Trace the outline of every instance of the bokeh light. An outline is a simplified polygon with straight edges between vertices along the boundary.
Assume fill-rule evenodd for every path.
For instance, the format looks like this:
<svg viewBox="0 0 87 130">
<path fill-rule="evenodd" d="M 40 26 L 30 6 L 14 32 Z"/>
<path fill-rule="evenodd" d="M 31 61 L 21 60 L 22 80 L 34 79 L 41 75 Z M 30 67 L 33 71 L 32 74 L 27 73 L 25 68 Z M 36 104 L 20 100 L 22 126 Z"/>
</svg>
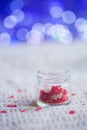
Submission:
<svg viewBox="0 0 87 130">
<path fill-rule="evenodd" d="M 72 34 L 70 34 L 72 33 L 68 30 L 69 29 L 64 26 L 59 24 L 58 24 L 51 26 L 48 30 L 48 35 L 52 37 L 55 41 L 64 43 L 68 43 L 72 42 L 73 38 Z"/>
<path fill-rule="evenodd" d="M 50 12 L 53 18 L 60 18 L 63 12 L 62 8 L 58 6 L 53 6 L 50 10 Z"/>
<path fill-rule="evenodd" d="M 87 20 L 83 18 L 78 18 L 75 23 L 75 26 L 77 30 L 80 37 L 81 38 L 87 40 Z"/>
<path fill-rule="evenodd" d="M 2 5 L 3 1 L 0 1 L 0 6 L 1 4 L 0 11 L 0 33 L 7 33 L 11 38 L 11 42 L 14 42 L 15 41 L 19 43 L 20 42 L 26 41 L 33 44 L 39 44 L 40 42 L 42 43 L 45 41 L 51 41 L 59 43 L 69 43 L 77 39 L 85 39 L 87 40 L 86 36 L 87 34 L 87 15 L 86 0 L 79 2 L 80 3 L 77 2 L 76 1 L 68 3 L 60 0 L 59 1 L 55 0 L 49 1 L 34 1 L 34 2 L 31 0 L 30 1 L 26 0 L 11 0 L 9 1 L 3 0 L 6 1 L 6 5 L 2 7 Z M 77 11 L 77 8 L 77 3 L 79 4 L 79 7 Z"/>
<path fill-rule="evenodd" d="M 16 9 L 18 10 L 14 10 L 12 13 L 12 15 L 16 17 L 17 21 L 18 22 L 22 21 L 24 18 L 24 12 L 22 10 Z"/>
<path fill-rule="evenodd" d="M 35 30 L 42 31 L 43 31 L 43 24 L 41 23 L 35 23 L 32 28 Z"/>
<path fill-rule="evenodd" d="M 24 1 L 22 0 L 13 0 L 10 5 L 10 8 L 12 11 L 18 9 L 22 9 L 24 5 Z"/>
<path fill-rule="evenodd" d="M 87 30 L 86 31 L 82 31 L 84 32 L 79 34 L 82 39 L 87 40 Z"/>
<path fill-rule="evenodd" d="M 4 20 L 4 25 L 5 27 L 10 29 L 14 27 L 15 27 L 15 26 L 17 22 L 17 20 L 15 16 L 11 15 L 9 16 L 7 16 Z"/>
<path fill-rule="evenodd" d="M 44 24 L 43 29 L 43 31 L 46 35 L 47 33 L 49 28 L 53 26 L 53 24 L 51 23 L 48 23 Z"/>
<path fill-rule="evenodd" d="M 62 18 L 65 23 L 71 24 L 75 22 L 76 18 L 75 14 L 71 11 L 65 11 L 64 13 L 63 11 Z"/>
<path fill-rule="evenodd" d="M 11 42 L 11 38 L 10 34 L 9 34 L 6 32 L 2 33 L 0 35 L 0 46 L 8 46 Z"/>
<path fill-rule="evenodd" d="M 24 41 L 26 40 L 26 36 L 28 32 L 29 31 L 25 28 L 20 28 L 17 32 L 17 34 L 16 35 L 19 40 Z"/>
<path fill-rule="evenodd" d="M 85 24 L 86 20 L 87 19 L 82 18 L 78 18 L 75 22 L 75 26 L 78 30 L 82 29 L 80 27 Z"/>
<path fill-rule="evenodd" d="M 44 38 L 44 35 L 41 31 L 32 29 L 30 32 L 29 31 L 26 37 L 28 43 L 31 44 L 37 44 L 35 45 L 41 44 Z"/>
</svg>

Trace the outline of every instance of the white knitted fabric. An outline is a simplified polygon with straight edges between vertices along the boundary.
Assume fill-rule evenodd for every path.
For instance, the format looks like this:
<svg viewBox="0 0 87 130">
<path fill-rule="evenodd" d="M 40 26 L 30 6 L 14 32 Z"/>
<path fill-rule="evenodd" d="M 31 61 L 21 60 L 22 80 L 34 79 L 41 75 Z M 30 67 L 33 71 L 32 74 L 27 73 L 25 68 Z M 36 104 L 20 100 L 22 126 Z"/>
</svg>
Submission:
<svg viewBox="0 0 87 130">
<path fill-rule="evenodd" d="M 0 48 L 0 130 L 87 130 L 87 93 L 86 95 L 87 89 L 87 51 L 86 49 L 87 45 L 77 44 L 76 46 L 74 45 L 69 46 L 47 45 L 35 47 L 36 46 L 29 46 L 2 48 Z M 64 68 L 69 68 L 71 73 L 72 80 L 71 85 L 71 92 L 76 94 L 77 95 L 73 96 L 70 104 L 66 105 L 55 106 L 45 107 L 41 110 L 40 111 L 36 111 L 36 109 L 31 110 L 29 106 L 29 101 L 30 101 L 35 98 L 37 90 L 36 78 L 36 74 L 37 70 L 42 69 L 49 69 L 49 70 L 53 69 L 58 70 Z M 18 106 L 16 107 L 12 107 L 10 108 L 6 106 L 10 104 L 15 104 Z M 73 110 L 75 110 L 75 114 L 70 114 L 68 113 Z M 24 109 L 28 110 L 26 112 L 22 112 L 20 111 Z M 18 88 L 22 90 L 22 92 L 17 92 Z M 7 111 L 7 113 L 2 113 L 3 109 Z M 13 98 L 8 98 L 13 95 L 15 97 Z"/>
</svg>

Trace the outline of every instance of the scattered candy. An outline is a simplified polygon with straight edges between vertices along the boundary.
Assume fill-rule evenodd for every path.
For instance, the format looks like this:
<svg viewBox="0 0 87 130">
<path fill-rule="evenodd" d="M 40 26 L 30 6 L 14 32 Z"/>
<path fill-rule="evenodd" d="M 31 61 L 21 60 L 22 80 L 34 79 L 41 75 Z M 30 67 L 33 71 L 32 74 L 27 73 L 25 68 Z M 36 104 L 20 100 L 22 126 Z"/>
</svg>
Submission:
<svg viewBox="0 0 87 130">
<path fill-rule="evenodd" d="M 8 97 L 10 98 L 14 98 L 13 94 L 12 96 Z"/>
<path fill-rule="evenodd" d="M 65 88 L 63 93 L 64 95 L 68 94 L 68 92 Z"/>
<path fill-rule="evenodd" d="M 26 112 L 26 109 L 22 109 L 21 112 Z"/>
<path fill-rule="evenodd" d="M 83 93 L 87 95 L 87 92 L 85 92 Z"/>
<path fill-rule="evenodd" d="M 76 93 L 73 93 L 70 95 L 75 96 L 76 96 Z"/>
<path fill-rule="evenodd" d="M 72 115 L 76 113 L 76 111 L 75 110 L 71 110 L 70 112 L 69 110 L 69 114 L 73 114 Z"/>
<path fill-rule="evenodd" d="M 40 92 L 40 100 L 46 103 L 55 104 L 53 103 L 60 104 L 64 103 L 68 101 L 69 101 L 69 94 L 67 90 L 68 89 L 65 89 L 60 86 L 52 86 L 51 90 L 50 91 L 46 91 L 42 90 Z"/>
<path fill-rule="evenodd" d="M 42 110 L 42 107 L 38 106 L 37 108 L 36 106 L 36 111 L 38 111 Z"/>
<path fill-rule="evenodd" d="M 23 91 L 20 89 L 18 89 L 17 92 L 21 93 Z"/>
<path fill-rule="evenodd" d="M 17 107 L 17 105 L 15 104 L 8 104 L 7 107 Z"/>
<path fill-rule="evenodd" d="M 8 112 L 6 110 L 2 110 L 1 113 L 6 114 Z"/>
</svg>

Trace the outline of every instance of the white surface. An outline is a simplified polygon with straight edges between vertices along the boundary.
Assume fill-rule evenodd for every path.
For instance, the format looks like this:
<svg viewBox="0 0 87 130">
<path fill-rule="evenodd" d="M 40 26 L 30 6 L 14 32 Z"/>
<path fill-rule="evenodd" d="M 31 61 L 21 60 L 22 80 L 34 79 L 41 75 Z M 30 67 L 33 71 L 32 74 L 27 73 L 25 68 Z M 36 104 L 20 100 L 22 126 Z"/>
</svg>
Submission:
<svg viewBox="0 0 87 130">
<path fill-rule="evenodd" d="M 87 45 L 85 44 L 79 44 L 75 45 L 70 45 L 66 46 L 54 45 L 32 46 L 8 47 L 10 48 L 0 48 L 0 99 L 1 105 L 0 110 L 5 109 L 6 109 L 10 112 L 6 115 L 0 114 L 0 130 L 31 130 L 59 130 L 57 129 L 64 130 L 78 130 L 76 129 L 83 130 L 87 130 L 87 96 L 83 94 L 87 89 Z M 36 87 L 36 74 L 37 70 L 42 69 L 46 69 L 53 70 L 51 69 L 60 70 L 65 69 L 68 68 L 71 72 L 72 81 L 71 90 L 72 92 L 76 92 L 78 96 L 72 98 L 72 102 L 70 105 L 64 106 L 60 106 L 45 108 L 42 111 L 38 112 L 34 111 L 30 111 L 28 106 L 27 104 L 26 95 L 27 93 L 29 99 L 33 92 L 33 91 Z M 19 103 L 18 108 L 7 109 L 6 104 L 11 102 L 12 101 L 8 100 L 8 96 L 10 95 L 13 94 L 17 96 L 16 99 L 14 100 L 20 100 L 20 105 Z M 19 88 L 22 88 L 26 90 L 27 90 L 27 92 L 21 94 L 23 95 L 17 95 L 15 91 Z M 78 112 L 74 115 L 70 115 L 68 114 L 69 110 L 71 110 L 74 109 Z M 20 108 L 24 108 L 23 107 L 27 109 L 29 111 L 26 113 L 22 113 L 20 112 Z M 34 94 L 32 98 L 34 98 Z M 14 102 L 13 99 L 12 102 Z M 81 104 L 86 104 L 84 105 Z"/>
</svg>

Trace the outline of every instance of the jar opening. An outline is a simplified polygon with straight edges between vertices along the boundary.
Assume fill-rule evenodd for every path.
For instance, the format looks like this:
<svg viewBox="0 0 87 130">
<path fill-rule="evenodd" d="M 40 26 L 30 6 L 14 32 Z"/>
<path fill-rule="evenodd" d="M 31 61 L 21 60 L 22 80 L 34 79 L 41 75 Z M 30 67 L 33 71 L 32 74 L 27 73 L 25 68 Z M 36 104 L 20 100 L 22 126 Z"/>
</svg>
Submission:
<svg viewBox="0 0 87 130">
<path fill-rule="evenodd" d="M 55 75 L 53 76 L 58 75 L 64 75 L 69 73 L 69 70 L 63 71 L 48 71 L 44 70 L 46 71 L 42 70 L 40 70 L 39 69 L 38 74 L 40 74 L 44 75 L 42 74 L 47 75 Z"/>
</svg>

